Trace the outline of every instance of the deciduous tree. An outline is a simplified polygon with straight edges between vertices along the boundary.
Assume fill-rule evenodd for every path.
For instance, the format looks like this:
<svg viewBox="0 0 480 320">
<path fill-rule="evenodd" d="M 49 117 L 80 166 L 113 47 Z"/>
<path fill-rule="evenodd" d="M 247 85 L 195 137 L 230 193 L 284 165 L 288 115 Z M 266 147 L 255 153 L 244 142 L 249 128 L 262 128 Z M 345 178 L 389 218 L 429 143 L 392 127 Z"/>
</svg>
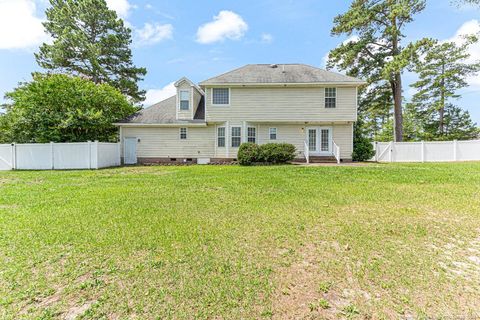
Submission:
<svg viewBox="0 0 480 320">
<path fill-rule="evenodd" d="M 54 142 L 78 142 L 90 140 L 113 141 L 117 140 L 117 129 L 113 123 L 130 115 L 137 110 L 119 91 L 108 84 L 96 84 L 89 80 L 60 74 L 48 75 L 37 74 L 31 82 L 21 84 L 12 92 L 5 94 L 8 101 L 5 106 L 6 112 L 0 119 L 0 141 L 7 143 L 13 142 L 24 143 L 33 142 L 37 143 Z"/>
</svg>

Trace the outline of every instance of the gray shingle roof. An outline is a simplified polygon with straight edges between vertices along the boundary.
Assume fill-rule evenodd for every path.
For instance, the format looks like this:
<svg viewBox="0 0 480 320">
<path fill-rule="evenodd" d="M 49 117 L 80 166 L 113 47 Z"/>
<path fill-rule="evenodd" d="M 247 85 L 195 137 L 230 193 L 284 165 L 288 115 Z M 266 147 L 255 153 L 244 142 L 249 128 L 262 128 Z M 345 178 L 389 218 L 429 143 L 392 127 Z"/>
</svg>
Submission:
<svg viewBox="0 0 480 320">
<path fill-rule="evenodd" d="M 142 110 L 139 111 L 128 118 L 118 122 L 119 123 L 127 123 L 150 124 L 177 124 L 200 123 L 204 123 L 206 120 L 197 118 L 205 113 L 197 110 L 194 120 L 176 120 L 176 95 L 169 98 Z M 202 100 L 198 108 L 200 109 L 204 109 L 204 103 Z"/>
<path fill-rule="evenodd" d="M 358 84 L 363 83 L 363 81 L 355 78 L 303 64 L 280 64 L 276 65 L 262 64 L 250 64 L 234 70 L 201 82 L 200 85 L 227 83 L 288 83 L 334 83 L 336 82 Z"/>
</svg>

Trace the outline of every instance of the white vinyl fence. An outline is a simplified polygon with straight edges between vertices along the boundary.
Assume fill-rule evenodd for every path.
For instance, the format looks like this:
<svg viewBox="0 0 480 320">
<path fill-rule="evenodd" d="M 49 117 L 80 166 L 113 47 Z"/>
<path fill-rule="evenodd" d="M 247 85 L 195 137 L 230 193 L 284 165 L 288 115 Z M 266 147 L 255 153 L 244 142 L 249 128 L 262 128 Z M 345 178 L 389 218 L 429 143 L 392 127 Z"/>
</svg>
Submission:
<svg viewBox="0 0 480 320">
<path fill-rule="evenodd" d="M 25 144 L 0 144 L 0 170 L 10 170 L 14 169 L 37 170 L 70 169 L 96 169 L 116 166 L 120 165 L 120 143 L 105 143 L 94 141 L 96 142 L 68 143 Z"/>
<path fill-rule="evenodd" d="M 461 161 L 480 161 L 480 140 L 460 141 L 455 141 L 415 142 L 374 142 L 375 157 L 371 160 L 381 162 L 438 162 Z"/>
</svg>

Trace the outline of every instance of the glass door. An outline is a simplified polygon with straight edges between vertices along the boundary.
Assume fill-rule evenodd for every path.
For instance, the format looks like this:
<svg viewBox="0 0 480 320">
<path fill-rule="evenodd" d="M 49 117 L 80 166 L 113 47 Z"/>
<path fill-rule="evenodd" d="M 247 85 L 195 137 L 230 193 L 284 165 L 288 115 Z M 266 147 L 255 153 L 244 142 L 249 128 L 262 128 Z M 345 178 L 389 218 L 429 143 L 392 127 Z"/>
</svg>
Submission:
<svg viewBox="0 0 480 320">
<path fill-rule="evenodd" d="M 312 155 L 326 156 L 330 156 L 332 153 L 332 129 L 328 127 L 311 127 L 307 129 L 307 140 L 309 151 Z"/>
<path fill-rule="evenodd" d="M 312 152 L 317 152 L 318 148 L 317 147 L 317 129 L 310 128 L 309 130 L 308 128 L 308 143 L 309 151 Z"/>
<path fill-rule="evenodd" d="M 331 153 L 331 146 L 330 129 L 326 128 L 322 128 L 321 130 L 320 128 L 320 151 L 323 153 Z"/>
</svg>

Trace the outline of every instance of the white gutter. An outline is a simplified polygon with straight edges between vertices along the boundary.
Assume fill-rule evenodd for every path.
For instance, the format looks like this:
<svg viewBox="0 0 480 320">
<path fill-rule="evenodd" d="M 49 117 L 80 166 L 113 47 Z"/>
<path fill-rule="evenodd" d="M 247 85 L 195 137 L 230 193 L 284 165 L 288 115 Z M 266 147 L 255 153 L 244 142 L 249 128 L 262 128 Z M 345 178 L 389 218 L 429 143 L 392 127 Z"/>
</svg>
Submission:
<svg viewBox="0 0 480 320">
<path fill-rule="evenodd" d="M 245 86 L 250 86 L 254 87 L 259 86 L 271 86 L 292 87 L 313 86 L 317 87 L 334 86 L 358 86 L 368 84 L 364 81 L 355 82 L 324 82 L 302 83 L 260 83 L 256 82 L 240 83 L 200 83 L 201 86 L 209 87 L 214 86 L 226 86 L 230 87 Z"/>
<path fill-rule="evenodd" d="M 113 125 L 120 127 L 206 127 L 207 123 L 205 122 L 203 123 L 175 123 L 159 124 L 139 123 L 114 123 Z"/>
</svg>

